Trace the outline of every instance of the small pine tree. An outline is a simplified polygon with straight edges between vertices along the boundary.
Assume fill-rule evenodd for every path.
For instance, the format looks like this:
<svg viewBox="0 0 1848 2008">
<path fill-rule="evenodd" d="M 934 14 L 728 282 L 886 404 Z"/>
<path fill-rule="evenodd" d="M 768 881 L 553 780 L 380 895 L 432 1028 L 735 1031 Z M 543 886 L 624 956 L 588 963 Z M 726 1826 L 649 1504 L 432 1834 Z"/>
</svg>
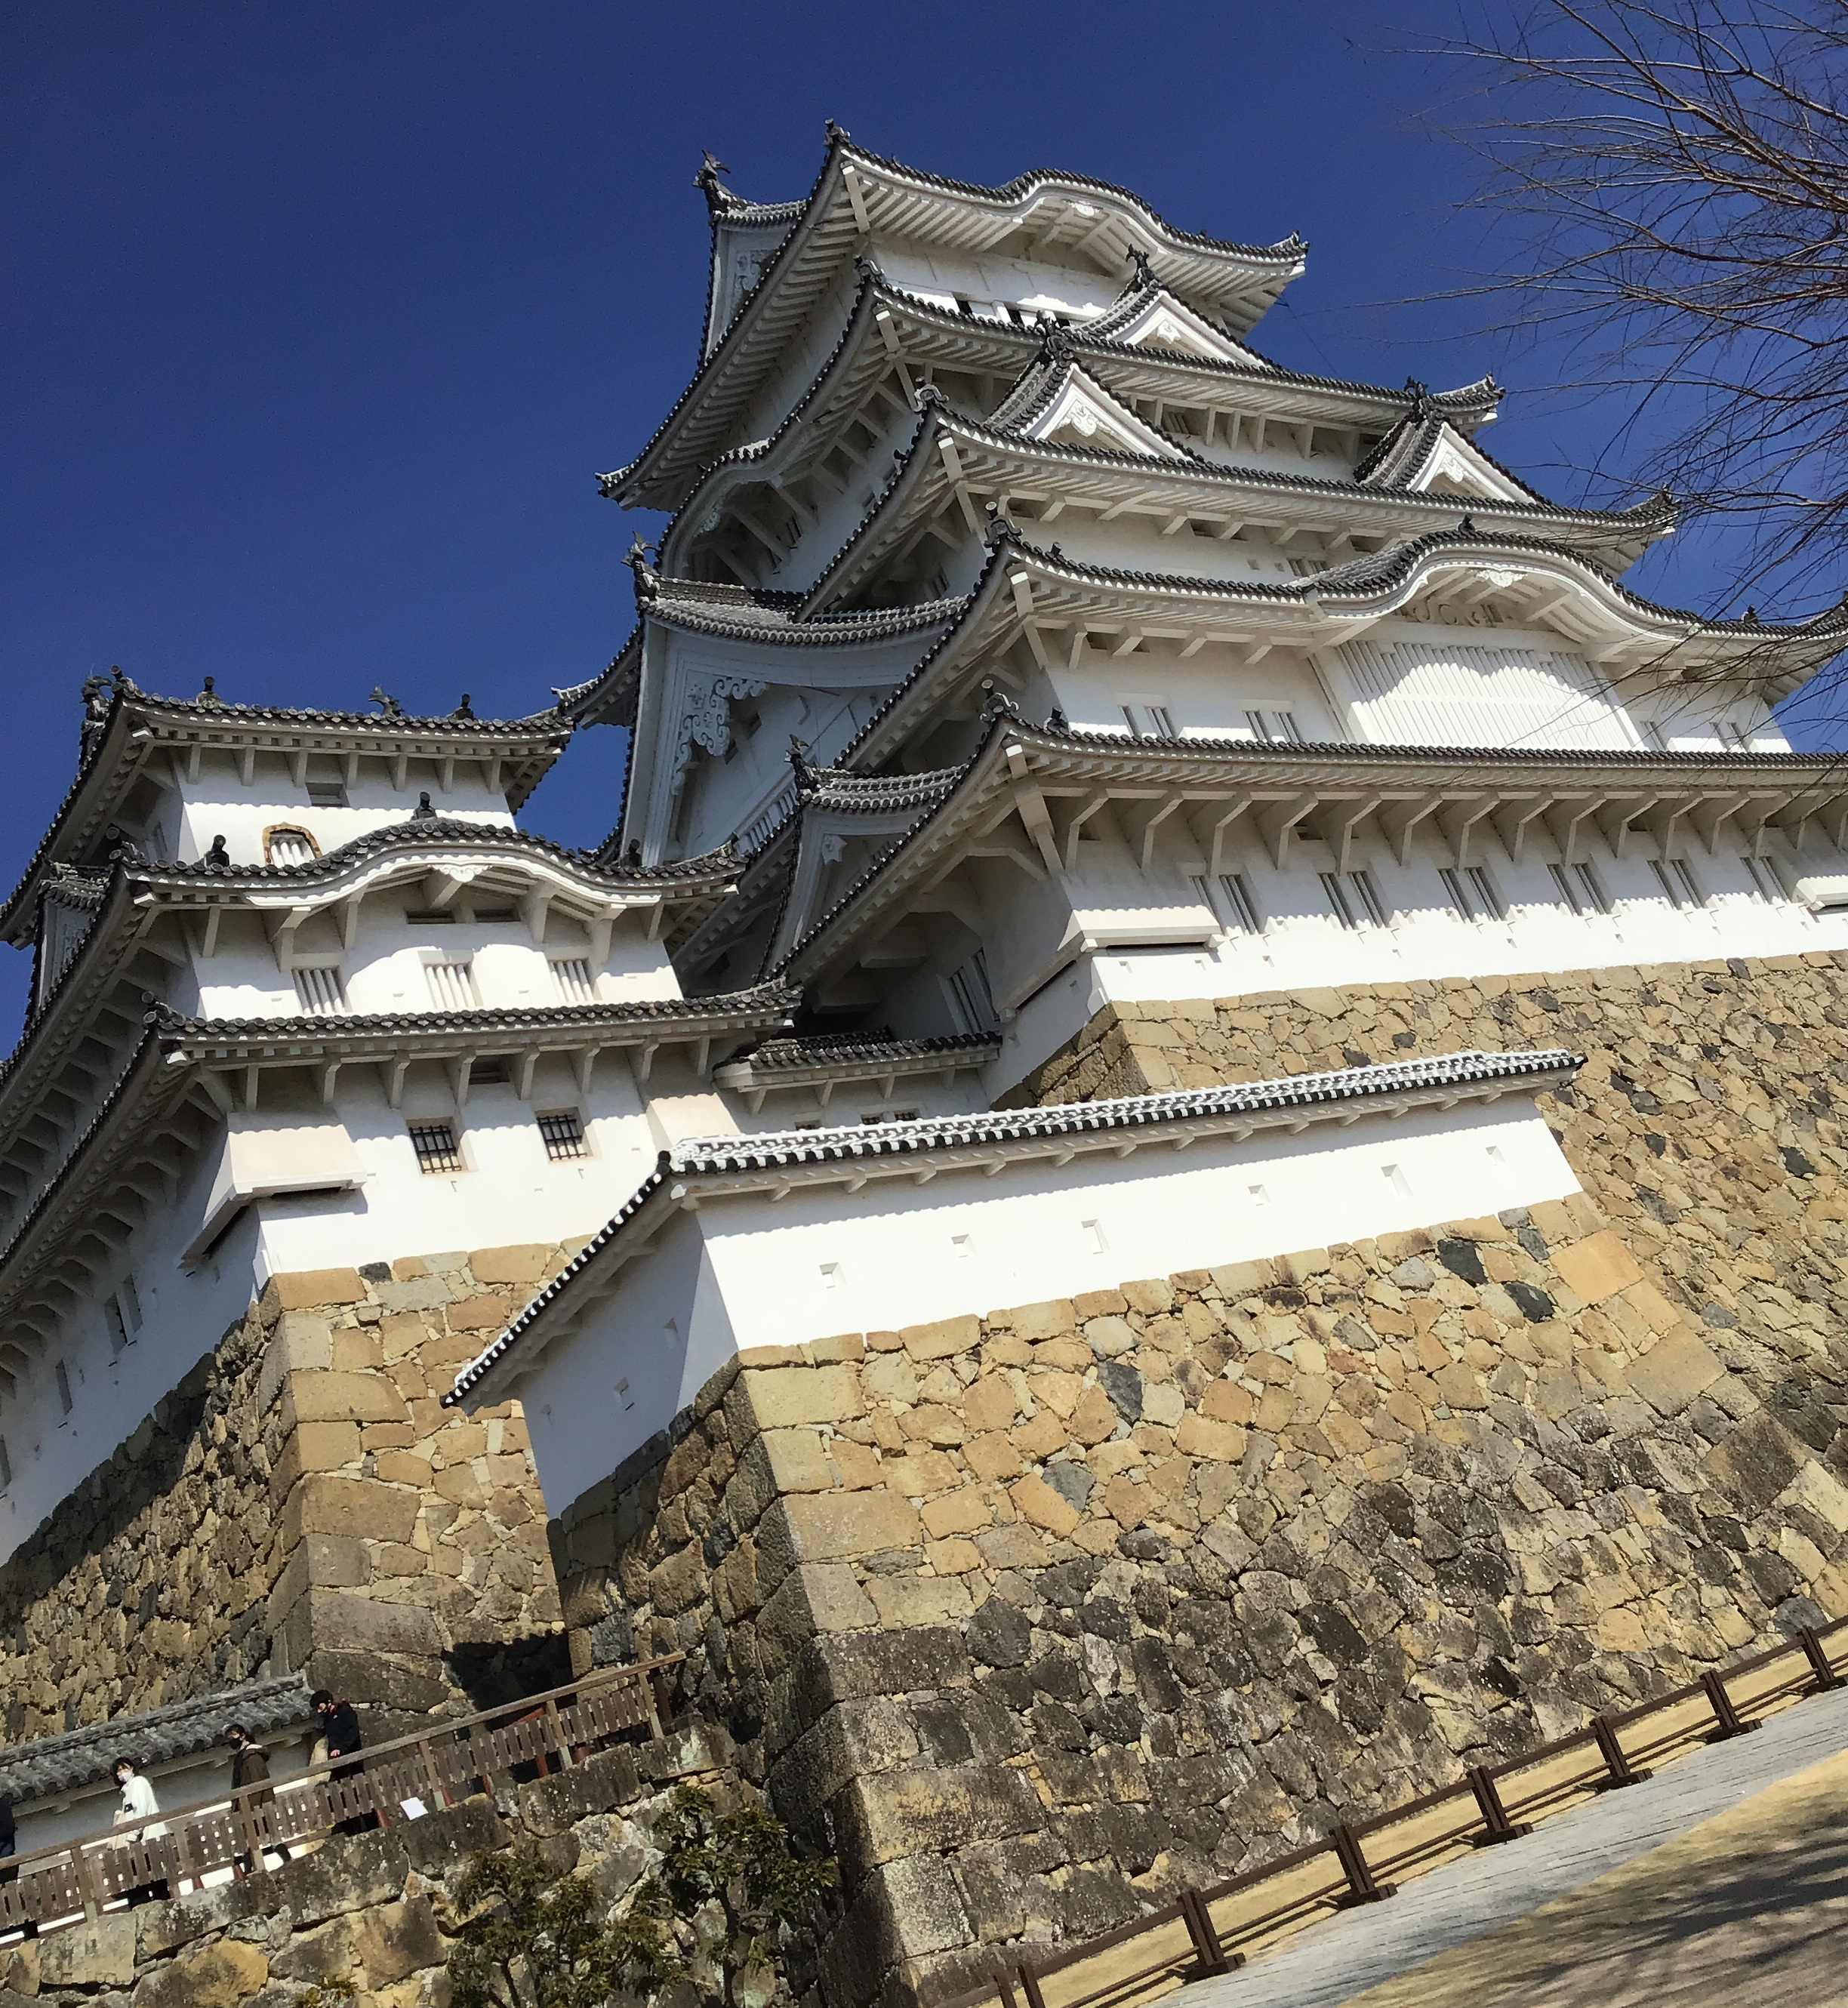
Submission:
<svg viewBox="0 0 1848 2008">
<path fill-rule="evenodd" d="M 659 1872 L 641 1882 L 620 1917 L 600 1919 L 595 1890 L 581 1876 L 561 1875 L 534 1843 L 473 1856 L 454 1886 L 457 1904 L 476 1914 L 461 1927 L 449 1960 L 453 2008 L 599 2008 L 618 1993 L 646 2002 L 687 1980 L 714 2008 L 746 2008 L 746 1996 L 760 2001 L 781 1986 L 779 1956 L 785 1934 L 837 1880 L 832 1861 L 804 1861 L 790 1853 L 786 1829 L 758 1802 L 723 1812 L 705 1792 L 685 1784 L 677 1788 L 655 1829 L 663 1860 Z"/>
</svg>

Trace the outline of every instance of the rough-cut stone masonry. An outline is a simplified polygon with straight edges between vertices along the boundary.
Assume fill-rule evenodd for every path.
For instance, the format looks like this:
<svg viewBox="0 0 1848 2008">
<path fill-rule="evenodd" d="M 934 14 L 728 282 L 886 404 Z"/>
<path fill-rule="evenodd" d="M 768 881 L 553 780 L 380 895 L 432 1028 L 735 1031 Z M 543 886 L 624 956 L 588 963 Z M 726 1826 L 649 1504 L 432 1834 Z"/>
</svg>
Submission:
<svg viewBox="0 0 1848 2008">
<path fill-rule="evenodd" d="M 1841 1391 L 1785 1336 L 1804 1322 L 1819 1330 L 1848 1309 L 1844 1204 L 1837 1179 L 1848 1167 L 1838 1105 L 1848 1099 L 1848 955 L 1595 970 L 1109 1006 L 1009 1099 L 1056 1103 L 1236 1080 L 1454 1050 L 1570 1045 L 1588 1056 L 1571 1088 L 1540 1099 L 1575 1171 L 1641 1258 L 1662 1264 L 1672 1298 L 1714 1330 L 1729 1361 L 1759 1375 L 1791 1426 L 1820 1450 L 1836 1441 Z"/>
<path fill-rule="evenodd" d="M 617 1904 L 659 1861 L 650 1835 L 673 1785 L 689 1781 L 730 1798 L 737 1784 L 725 1735 L 694 1725 L 648 1745 L 618 1748 L 556 1776 L 371 1834 L 335 1840 L 273 1872 L 168 1902 L 118 1912 L 0 1953 L 0 2008 L 285 2008 L 313 1999 L 318 1985 L 323 2003 L 349 1998 L 355 2008 L 444 2008 L 450 1994 L 445 1969 L 457 1916 L 443 1886 L 472 1850 L 537 1839 L 558 1868 L 582 1872 L 606 1900 Z M 344 1997 L 327 1984 L 345 1982 L 357 1992 Z"/>
<path fill-rule="evenodd" d="M 521 1246 L 410 1258 L 366 1269 L 283 1274 L 108 1462 L 94 1472 L 0 1570 L 0 1672 L 9 1741 L 48 1734 L 295 1668 L 373 1708 L 399 1712 L 482 1706 L 564 1677 L 557 1594 L 544 1536 L 544 1511 L 517 1404 L 461 1419 L 439 1405 L 455 1369 L 569 1257 L 568 1247 Z"/>
<path fill-rule="evenodd" d="M 850 1901 L 822 1962 L 832 2003 L 940 1997 L 981 1977 L 997 1946 L 1104 1930 L 1178 1881 L 1234 1870 L 1355 1812 L 1403 1799 L 1722 1661 L 1780 1627 L 1848 1610 L 1848 1488 L 1821 1456 L 1823 1398 L 1787 1398 L 1791 1384 L 1839 1393 L 1848 1354 L 1826 1310 L 1793 1296 L 1774 1343 L 1751 1345 L 1679 1308 L 1676 1283 L 1581 1197 L 1521 1213 L 1144 1282 L 1048 1304 L 745 1355 L 709 1384 L 666 1441 L 572 1505 L 551 1530 L 575 1656 L 687 1650 L 687 1682 L 754 1745 L 777 1805 L 805 1840 L 839 1852 Z M 1800 1187 L 1825 1214 L 1839 1204 L 1831 1170 Z"/>
</svg>

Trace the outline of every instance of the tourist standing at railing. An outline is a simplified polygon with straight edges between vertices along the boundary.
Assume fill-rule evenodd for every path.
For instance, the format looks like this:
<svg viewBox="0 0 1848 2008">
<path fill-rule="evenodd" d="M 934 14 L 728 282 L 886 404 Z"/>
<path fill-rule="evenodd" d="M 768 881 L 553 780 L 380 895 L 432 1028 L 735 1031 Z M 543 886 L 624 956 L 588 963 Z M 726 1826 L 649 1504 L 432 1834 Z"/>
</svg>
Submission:
<svg viewBox="0 0 1848 2008">
<path fill-rule="evenodd" d="M 266 1751 L 251 1738 L 246 1728 L 239 1723 L 228 1725 L 224 1735 L 233 1753 L 231 1782 L 233 1791 L 246 1794 L 246 1803 L 253 1814 L 274 1803 L 274 1793 L 269 1790 L 251 1790 L 267 1780 L 270 1775 Z M 239 1856 L 235 1866 L 239 1874 L 248 1872 L 256 1865 L 251 1854 Z M 286 1847 L 279 1850 L 284 1863 L 290 1858 Z"/>
<path fill-rule="evenodd" d="M 337 1700 L 330 1692 L 322 1688 L 311 1696 L 311 1706 L 324 1723 L 331 1779 L 338 1780 L 361 1774 L 364 1766 L 358 1762 L 343 1764 L 337 1760 L 355 1755 L 362 1748 L 363 1738 L 355 1711 L 349 1702 Z M 335 1832 L 352 1834 L 371 1830 L 378 1825 L 376 1813 L 369 1812 L 336 1823 Z"/>
<path fill-rule="evenodd" d="M 132 1760 L 125 1756 L 116 1759 L 113 1773 L 121 1792 L 121 1805 L 114 1818 L 115 1825 L 148 1822 L 161 1810 L 151 1784 L 140 1773 Z M 162 1878 L 129 1888 L 125 1893 L 130 1907 L 150 1901 L 167 1900 L 170 1893 L 167 1879 Z M 164 1826 L 157 1822 L 143 1826 L 136 1838 L 144 1844 L 165 1834 Z"/>
<path fill-rule="evenodd" d="M 16 1822 L 11 1794 L 0 1794 L 0 1861 L 9 1861 L 17 1851 Z M 16 1867 L 0 1868 L 0 1886 L 16 1882 L 19 1872 Z M 23 1925 L 23 1936 L 33 1939 L 37 1936 L 37 1922 L 28 1920 Z"/>
</svg>

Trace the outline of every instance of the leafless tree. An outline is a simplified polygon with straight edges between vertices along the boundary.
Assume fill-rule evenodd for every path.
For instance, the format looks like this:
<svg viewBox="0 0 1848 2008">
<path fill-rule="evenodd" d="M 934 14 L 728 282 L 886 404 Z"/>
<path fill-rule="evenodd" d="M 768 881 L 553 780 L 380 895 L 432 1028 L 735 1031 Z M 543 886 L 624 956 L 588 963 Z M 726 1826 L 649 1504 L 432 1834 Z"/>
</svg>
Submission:
<svg viewBox="0 0 1848 2008">
<path fill-rule="evenodd" d="M 1776 596 L 1797 613 L 1836 600 L 1848 581 L 1848 0 L 1544 0 L 1516 11 L 1491 1 L 1477 29 L 1450 45 L 1487 108 L 1470 131 L 1489 168 L 1483 198 L 1525 232 L 1523 251 L 1497 286 L 1514 288 L 1522 316 L 1573 342 L 1581 373 L 1595 383 L 1631 391 L 1634 416 L 1623 445 L 1641 451 L 1643 479 L 1670 488 L 1690 515 L 1746 519 L 1733 589 L 1740 597 Z"/>
</svg>

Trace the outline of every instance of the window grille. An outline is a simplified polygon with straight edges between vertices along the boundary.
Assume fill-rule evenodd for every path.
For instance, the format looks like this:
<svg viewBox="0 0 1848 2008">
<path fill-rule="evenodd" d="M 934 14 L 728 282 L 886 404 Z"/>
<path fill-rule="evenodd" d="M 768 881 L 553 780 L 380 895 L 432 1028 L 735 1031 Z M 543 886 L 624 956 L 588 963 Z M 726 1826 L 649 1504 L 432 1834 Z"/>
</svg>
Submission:
<svg viewBox="0 0 1848 2008">
<path fill-rule="evenodd" d="M 447 1122 L 412 1122 L 407 1126 L 421 1172 L 428 1174 L 459 1172 L 463 1168 L 452 1126 Z"/>
<path fill-rule="evenodd" d="M 916 1119 L 920 1113 L 916 1108 L 879 1110 L 862 1114 L 860 1119 L 862 1126 L 876 1126 L 896 1122 Z"/>
<path fill-rule="evenodd" d="M 514 923 L 518 918 L 517 910 L 511 906 L 477 906 L 472 909 L 472 919 L 479 924 L 504 924 Z"/>
<path fill-rule="evenodd" d="M 1286 709 L 1276 710 L 1248 709 L 1245 716 L 1254 737 L 1266 743 L 1299 744 L 1305 743 L 1292 711 Z"/>
<path fill-rule="evenodd" d="M 440 1011 L 470 1011 L 479 1007 L 469 961 L 464 960 L 431 961 L 426 965 L 427 979 L 433 1001 Z"/>
<path fill-rule="evenodd" d="M 348 806 L 348 794 L 344 781 L 338 779 L 319 780 L 310 778 L 306 785 L 310 805 L 319 808 L 343 808 Z"/>
<path fill-rule="evenodd" d="M 1164 705 L 1153 704 L 1124 704 L 1119 708 L 1132 737 L 1171 738 L 1177 737 L 1171 711 Z"/>
<path fill-rule="evenodd" d="M 1256 903 L 1243 874 L 1221 874 L 1217 881 L 1220 893 L 1216 899 L 1206 878 L 1189 875 L 1200 903 L 1210 909 L 1231 932 L 1255 934 L 1263 932 Z"/>
<path fill-rule="evenodd" d="M 1697 907 L 1702 904 L 1702 895 L 1690 867 L 1684 860 L 1673 860 L 1665 862 L 1651 860 L 1652 870 L 1671 904 L 1678 909 Z"/>
<path fill-rule="evenodd" d="M 1505 909 L 1485 868 L 1472 867 L 1459 871 L 1440 867 L 1439 874 L 1458 915 L 1466 921 L 1504 918 Z"/>
<path fill-rule="evenodd" d="M 538 1115 L 537 1123 L 549 1158 L 555 1161 L 583 1158 L 589 1154 L 585 1142 L 581 1119 L 574 1110 Z"/>
<path fill-rule="evenodd" d="M 68 1370 L 65 1362 L 61 1359 L 54 1363 L 54 1377 L 62 1412 L 67 1416 L 72 1411 L 73 1400 Z"/>
<path fill-rule="evenodd" d="M 458 917 L 452 908 L 405 909 L 405 917 L 407 924 L 419 925 L 435 925 L 454 924 Z"/>
<path fill-rule="evenodd" d="M 1576 914 L 1591 913 L 1608 914 L 1611 903 L 1592 868 L 1588 863 L 1565 865 L 1550 864 L 1548 868 L 1566 904 Z"/>
<path fill-rule="evenodd" d="M 564 1002 L 570 1005 L 584 1005 L 595 1002 L 597 999 L 588 959 L 585 957 L 567 957 L 553 960 L 550 965 L 557 988 Z"/>
<path fill-rule="evenodd" d="M 993 1031 L 999 1020 L 993 1000 L 983 953 L 980 949 L 947 978 L 953 1006 L 965 1033 L 975 1034 Z"/>
<path fill-rule="evenodd" d="M 1653 722 L 1644 722 L 1641 729 L 1646 744 L 1652 750 L 1660 752 L 1666 752 L 1670 750 L 1665 736 L 1659 725 Z"/>
<path fill-rule="evenodd" d="M 1354 931 L 1366 926 L 1383 927 L 1387 924 L 1386 912 L 1369 875 L 1365 869 L 1345 873 L 1325 872 L 1319 874 L 1333 914 L 1344 928 Z"/>
<path fill-rule="evenodd" d="M 124 1350 L 130 1341 L 130 1335 L 126 1328 L 122 1309 L 115 1296 L 104 1299 L 103 1308 L 112 1350 L 118 1354 Z"/>
<path fill-rule="evenodd" d="M 347 1007 L 339 970 L 333 967 L 297 968 L 293 974 L 300 1010 L 305 1015 L 325 1017 L 346 1014 Z"/>
<path fill-rule="evenodd" d="M 312 862 L 320 854 L 313 840 L 306 830 L 283 825 L 267 832 L 265 840 L 266 859 L 270 864 L 279 867 L 297 866 Z"/>
<path fill-rule="evenodd" d="M 1747 855 L 1742 861 L 1759 897 L 1768 902 L 1780 903 L 1788 899 L 1789 895 L 1775 867 L 1768 859 L 1752 857 Z"/>
<path fill-rule="evenodd" d="M 1745 752 L 1750 750 L 1749 742 L 1746 735 L 1734 722 L 1730 719 L 1716 720 L 1718 736 L 1723 746 L 1731 751 Z"/>
<path fill-rule="evenodd" d="M 475 1059 L 470 1063 L 469 1081 L 471 1085 L 506 1084 L 510 1080 L 508 1061 L 504 1057 Z"/>
</svg>

